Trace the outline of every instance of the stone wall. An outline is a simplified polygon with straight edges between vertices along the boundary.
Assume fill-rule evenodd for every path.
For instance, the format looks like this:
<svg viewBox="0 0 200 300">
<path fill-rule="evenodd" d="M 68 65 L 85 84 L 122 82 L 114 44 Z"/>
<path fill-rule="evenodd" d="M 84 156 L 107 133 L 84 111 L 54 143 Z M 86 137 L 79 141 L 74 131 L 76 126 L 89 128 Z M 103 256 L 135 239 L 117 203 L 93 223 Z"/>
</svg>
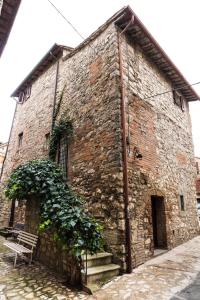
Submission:
<svg viewBox="0 0 200 300">
<path fill-rule="evenodd" d="M 14 225 L 18 223 L 25 224 L 25 216 L 26 206 L 26 202 L 25 200 L 23 201 L 15 201 L 15 205 L 14 218 Z"/>
<path fill-rule="evenodd" d="M 72 121 L 74 129 L 73 139 L 70 146 L 69 155 L 69 180 L 75 190 L 87 200 L 86 207 L 104 226 L 104 233 L 107 243 L 107 247 L 114 253 L 116 258 L 124 260 L 125 233 L 124 232 L 124 212 L 122 180 L 122 168 L 121 145 L 120 112 L 119 65 L 117 37 L 117 33 L 113 24 L 112 24 L 93 41 L 72 56 L 68 55 L 60 66 L 60 73 L 63 75 L 59 77 L 57 101 L 57 106 L 64 86 L 65 87 L 60 111 L 57 118 L 58 121 L 62 116 Z"/>
<path fill-rule="evenodd" d="M 13 169 L 14 169 L 19 165 L 27 161 L 35 159 L 48 158 L 48 147 L 45 135 L 51 132 L 54 95 L 56 72 L 56 63 L 51 66 L 33 83 L 30 98 L 22 104 L 17 104 L 16 111 L 14 117 L 13 126 L 9 143 L 7 156 L 4 167 L 2 179 L 4 184 Z M 38 256 L 39 260 L 52 267 L 55 265 L 55 269 L 57 270 L 58 261 L 61 260 L 61 255 L 50 250 L 55 248 L 55 245 L 48 240 L 48 234 L 46 238 L 43 239 L 43 244 L 38 246 Z M 38 223 L 39 211 L 34 206 L 30 208 L 29 202 L 28 202 L 26 213 L 26 230 L 27 230 L 35 234 L 38 229 Z M 7 225 L 9 220 L 10 212 L 10 202 L 0 201 L 0 205 L 1 211 L 0 216 L 2 224 Z M 24 222 L 24 205 L 22 208 L 20 203 L 19 205 L 15 210 L 15 215 L 14 224 Z M 18 135 L 23 131 L 23 138 L 21 148 L 18 144 Z M 51 256 L 50 262 L 48 260 L 49 256 Z M 60 271 L 62 272 L 62 267 Z"/>
<path fill-rule="evenodd" d="M 138 265 L 151 257 L 154 249 L 152 225 L 151 196 L 158 196 L 164 198 L 164 206 L 166 222 L 167 248 L 169 249 L 194 237 L 199 231 L 196 206 L 194 180 L 195 182 L 194 157 L 190 117 L 189 112 L 188 104 L 184 99 L 184 112 L 174 103 L 172 92 L 163 95 L 151 97 L 153 95 L 161 93 L 165 91 L 172 90 L 172 85 L 164 75 L 152 64 L 138 45 L 124 39 L 123 42 L 123 54 L 126 92 L 128 97 L 127 114 L 127 131 L 129 132 L 130 140 L 128 171 L 129 175 L 129 187 L 130 211 L 132 222 L 132 235 L 133 261 L 134 265 Z M 180 199 L 180 195 L 184 195 L 185 210 L 181 212 Z M 135 146 L 142 155 L 142 160 L 138 160 L 134 151 Z"/>
<path fill-rule="evenodd" d="M 196 195 L 199 199 L 200 195 L 200 159 L 199 157 L 195 157 L 196 174 Z"/>
<path fill-rule="evenodd" d="M 157 207 L 163 212 L 157 217 L 160 223 L 165 217 L 166 221 L 161 227 L 166 229 L 166 242 L 169 249 L 191 238 L 197 234 L 198 228 L 195 194 L 195 185 L 194 158 L 192 141 L 191 126 L 187 102 L 184 112 L 174 104 L 171 93 L 157 97 L 147 98 L 152 95 L 171 89 L 172 85 L 167 79 L 148 59 L 136 44 L 123 40 L 123 59 L 124 81 L 126 92 L 127 131 L 129 139 L 128 153 L 129 209 L 131 220 L 132 248 L 133 265 L 137 266 L 151 257 L 154 251 L 152 208 L 151 204 L 152 196 L 156 196 L 165 202 Z M 122 160 L 121 124 L 120 106 L 121 102 L 119 62 L 118 44 L 116 27 L 112 23 L 94 39 L 89 44 L 85 44 L 76 51 L 60 60 L 56 101 L 57 121 L 63 118 L 71 120 L 74 128 L 73 137 L 69 146 L 69 181 L 75 191 L 86 199 L 86 209 L 94 215 L 98 221 L 104 225 L 104 233 L 107 249 L 113 253 L 115 259 L 125 269 L 125 237 Z M 47 157 L 48 151 L 46 144 L 45 135 L 51 131 L 56 64 L 54 64 L 36 80 L 32 87 L 31 97 L 23 104 L 18 104 L 15 115 L 3 176 L 4 180 L 16 166 L 29 160 Z M 59 271 L 63 272 L 73 280 L 78 280 L 79 271 L 69 253 L 62 252 L 60 246 L 56 245 L 51 234 L 43 234 L 40 239 L 40 243 L 37 254 L 40 260 Z M 26 230 L 37 233 L 39 208 L 36 202 L 27 202 L 26 219 Z M 23 131 L 23 139 L 22 146 L 18 147 L 18 135 Z M 185 210 L 181 212 L 180 195 L 184 196 Z M 136 156 L 136 148 L 142 155 L 142 160 L 138 160 Z"/>
<path fill-rule="evenodd" d="M 125 245 L 122 178 L 122 169 L 120 123 L 120 102 L 117 37 L 114 25 L 110 25 L 100 36 L 72 56 L 68 55 L 64 60 L 60 60 L 56 109 L 61 98 L 60 96 L 65 86 L 60 110 L 57 120 L 64 116 L 72 121 L 74 129 L 73 139 L 69 151 L 69 176 L 70 182 L 75 190 L 86 199 L 86 207 L 104 226 L 104 233 L 107 243 L 106 247 L 115 254 L 115 259 L 123 263 Z M 47 157 L 47 152 L 45 148 L 45 134 L 50 131 L 51 124 L 55 71 L 55 65 L 53 65 L 33 84 L 31 96 L 24 104 L 18 104 L 15 116 L 3 177 L 7 178 L 11 171 L 19 165 L 31 159 Z M 40 239 L 41 243 L 38 249 L 39 257 L 41 261 L 68 275 L 73 273 L 72 268 L 73 264 L 69 260 L 69 254 L 63 254 L 59 247 L 56 247 L 50 235 L 45 235 Z M 28 231 L 35 232 L 37 227 L 35 223 L 37 213 L 37 209 L 27 207 L 26 227 Z M 22 147 L 18 148 L 18 135 L 23 131 L 23 142 Z"/>
<path fill-rule="evenodd" d="M 13 125 L 8 148 L 6 160 L 5 160 L 3 172 L 1 180 L 3 189 L 4 185 L 12 170 L 16 168 L 17 166 L 30 160 L 48 157 L 48 150 L 46 147 L 46 140 L 45 135 L 51 131 L 53 105 L 55 80 L 56 65 L 52 65 L 49 69 L 38 78 L 32 85 L 30 98 L 25 102 L 23 104 L 17 103 L 13 121 Z M 1 201 L 0 223 L 8 225 L 10 213 L 10 203 Z M 22 144 L 19 148 L 19 134 L 23 132 L 23 137 Z M 19 222 L 19 216 L 15 215 Z"/>
<path fill-rule="evenodd" d="M 34 257 L 42 262 L 50 268 L 65 276 L 66 282 L 73 284 L 79 282 L 80 282 L 80 270 L 78 264 L 76 260 L 67 249 L 64 249 L 63 246 L 54 240 L 54 232 L 41 232 L 38 230 L 40 221 L 40 200 L 37 198 L 31 197 L 31 199 L 28 199 L 26 203 L 25 229 L 25 230 L 34 234 L 39 235 L 39 238 L 36 250 L 34 254 Z"/>
<path fill-rule="evenodd" d="M 4 191 L 2 186 L 0 183 L 0 228 L 8 226 L 8 223 L 10 215 L 10 203 L 11 205 L 10 201 L 5 198 Z"/>
<path fill-rule="evenodd" d="M 1 143 L 0 141 L 0 174 L 1 174 L 3 163 L 6 152 L 7 147 L 7 143 Z"/>
<path fill-rule="evenodd" d="M 52 65 L 49 69 L 38 78 L 32 85 L 30 98 L 22 104 L 18 103 L 14 117 L 13 126 L 9 143 L 7 157 L 5 163 L 2 181 L 9 176 L 12 170 L 16 168 L 19 165 L 29 160 L 43 158 L 48 156 L 48 150 L 46 147 L 46 142 L 45 135 L 51 131 L 52 119 L 53 101 L 54 97 L 55 79 L 56 65 Z M 21 147 L 20 148 L 18 138 L 20 133 L 23 133 L 23 138 Z"/>
</svg>

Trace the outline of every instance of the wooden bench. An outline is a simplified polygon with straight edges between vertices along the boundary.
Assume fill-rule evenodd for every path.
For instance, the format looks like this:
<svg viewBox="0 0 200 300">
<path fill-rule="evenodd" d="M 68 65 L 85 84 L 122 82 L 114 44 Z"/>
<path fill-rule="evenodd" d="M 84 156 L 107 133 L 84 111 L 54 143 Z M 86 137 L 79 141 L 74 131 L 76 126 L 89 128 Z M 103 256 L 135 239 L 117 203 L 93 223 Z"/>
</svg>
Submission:
<svg viewBox="0 0 200 300">
<path fill-rule="evenodd" d="M 24 224 L 20 223 L 16 223 L 14 227 L 6 227 L 0 228 L 0 235 L 6 238 L 6 239 L 10 237 L 17 237 L 18 233 L 24 229 Z"/>
<path fill-rule="evenodd" d="M 18 254 L 19 255 L 26 254 L 30 254 L 30 257 L 29 264 L 31 264 L 32 260 L 33 251 L 37 244 L 38 236 L 35 235 L 24 231 L 20 231 L 17 237 L 18 243 L 8 241 L 4 242 L 4 245 L 11 249 L 11 250 L 15 252 L 14 267 L 15 268 Z"/>
</svg>

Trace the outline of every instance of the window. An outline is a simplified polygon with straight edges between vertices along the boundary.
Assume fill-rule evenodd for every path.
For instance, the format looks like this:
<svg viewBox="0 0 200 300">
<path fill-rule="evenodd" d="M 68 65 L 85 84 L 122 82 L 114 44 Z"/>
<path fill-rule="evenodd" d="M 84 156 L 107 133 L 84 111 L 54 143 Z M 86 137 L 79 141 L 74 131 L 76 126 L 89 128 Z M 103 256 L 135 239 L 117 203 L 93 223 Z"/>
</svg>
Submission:
<svg viewBox="0 0 200 300">
<path fill-rule="evenodd" d="M 47 150 L 49 149 L 50 137 L 50 133 L 46 133 L 48 134 L 45 134 L 45 142 L 44 149 Z"/>
<path fill-rule="evenodd" d="M 19 102 L 22 103 L 24 102 L 30 97 L 31 93 L 31 85 L 27 86 L 24 90 L 25 91 L 20 92 L 19 97 Z"/>
<path fill-rule="evenodd" d="M 18 136 L 18 148 L 21 148 L 22 147 L 23 137 L 23 132 L 21 132 Z"/>
<path fill-rule="evenodd" d="M 67 180 L 68 176 L 68 159 L 69 155 L 68 150 L 68 145 L 66 136 L 63 136 L 60 140 L 58 152 L 58 163 L 63 171 L 64 179 Z"/>
<path fill-rule="evenodd" d="M 199 170 L 199 166 L 198 162 L 196 162 L 196 166 L 197 174 L 199 174 L 200 173 Z"/>
<path fill-rule="evenodd" d="M 184 196 L 182 195 L 180 195 L 180 205 L 181 211 L 185 211 L 185 209 Z"/>
<path fill-rule="evenodd" d="M 174 89 L 173 94 L 174 103 L 182 109 L 183 112 L 184 110 L 184 101 L 182 95 L 175 90 Z"/>
<path fill-rule="evenodd" d="M 197 207 L 199 220 L 200 222 L 200 198 L 197 198 Z"/>
</svg>

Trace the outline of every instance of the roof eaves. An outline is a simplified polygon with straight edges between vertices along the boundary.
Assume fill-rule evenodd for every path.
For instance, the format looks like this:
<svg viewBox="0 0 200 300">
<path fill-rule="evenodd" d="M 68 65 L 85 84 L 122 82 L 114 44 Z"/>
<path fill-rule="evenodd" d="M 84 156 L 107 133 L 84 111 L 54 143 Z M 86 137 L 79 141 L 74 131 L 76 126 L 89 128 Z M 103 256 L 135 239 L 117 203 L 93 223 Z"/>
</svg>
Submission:
<svg viewBox="0 0 200 300">
<path fill-rule="evenodd" d="M 21 91 L 27 86 L 37 79 L 40 74 L 54 62 L 62 55 L 63 50 L 71 51 L 74 49 L 73 48 L 61 45 L 55 44 L 54 44 L 43 57 L 38 63 L 32 70 L 25 78 L 15 90 L 12 94 L 11 97 L 18 97 L 20 92 Z"/>
<path fill-rule="evenodd" d="M 123 30 L 129 22 L 131 17 L 134 16 L 134 22 L 127 31 L 131 37 L 138 41 L 140 39 L 139 35 L 141 35 L 141 46 L 148 56 L 148 51 L 152 53 L 154 58 L 153 62 L 156 63 L 161 70 L 164 71 L 173 84 L 175 84 L 174 88 L 180 88 L 180 90 L 188 101 L 193 101 L 200 100 L 200 97 L 192 87 L 180 71 L 171 60 L 169 57 L 157 42 L 151 34 L 133 11 L 128 5 L 126 9 L 127 14 L 123 16 L 116 21 L 116 24 Z M 136 32 L 135 27 L 139 27 L 138 32 Z M 145 38 L 147 42 L 145 46 L 145 42 L 144 44 Z M 168 74 L 166 71 L 168 68 Z M 147 47 L 149 49 L 147 52 Z M 141 33 L 142 30 L 143 36 Z M 171 76 L 168 75 L 171 73 Z"/>
</svg>

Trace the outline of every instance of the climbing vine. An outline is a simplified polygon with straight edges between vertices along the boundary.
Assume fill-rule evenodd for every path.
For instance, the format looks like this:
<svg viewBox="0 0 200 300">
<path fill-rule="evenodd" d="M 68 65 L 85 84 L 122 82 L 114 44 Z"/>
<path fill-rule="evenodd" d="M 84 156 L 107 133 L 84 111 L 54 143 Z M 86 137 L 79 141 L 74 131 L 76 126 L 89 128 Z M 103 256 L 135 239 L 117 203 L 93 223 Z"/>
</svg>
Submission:
<svg viewBox="0 0 200 300">
<path fill-rule="evenodd" d="M 83 206 L 84 202 L 77 194 L 73 192 L 71 188 L 63 182 L 63 176 L 61 171 L 56 164 L 49 160 L 34 160 L 20 166 L 12 172 L 8 182 L 5 193 L 9 199 L 16 199 L 18 200 L 27 199 L 31 196 L 36 197 L 40 203 L 40 215 L 41 217 L 40 230 L 52 229 L 55 233 L 54 237 L 67 247 L 72 250 L 76 256 L 80 256 L 81 252 L 87 249 L 91 254 L 96 252 L 102 248 L 102 227 L 89 215 L 85 211 Z"/>
<path fill-rule="evenodd" d="M 66 138 L 68 138 L 68 139 L 72 136 L 73 130 L 72 123 L 69 121 L 61 119 L 58 123 L 55 124 L 51 135 L 49 149 L 49 158 L 53 161 L 55 161 L 58 144 L 63 134 L 65 134 Z"/>
</svg>

